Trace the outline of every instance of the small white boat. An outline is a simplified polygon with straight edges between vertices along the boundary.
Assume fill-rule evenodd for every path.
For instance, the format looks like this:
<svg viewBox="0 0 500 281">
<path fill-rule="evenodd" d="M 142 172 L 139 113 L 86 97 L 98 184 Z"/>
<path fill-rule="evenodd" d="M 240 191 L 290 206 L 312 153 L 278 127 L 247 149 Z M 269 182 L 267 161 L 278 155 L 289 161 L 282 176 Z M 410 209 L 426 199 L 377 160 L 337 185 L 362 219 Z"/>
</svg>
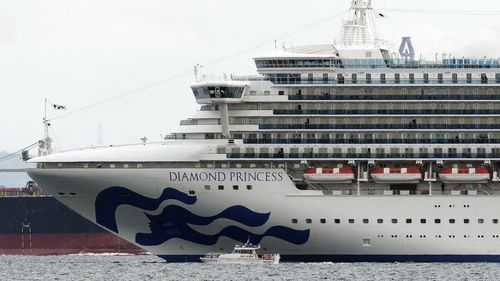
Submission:
<svg viewBox="0 0 500 281">
<path fill-rule="evenodd" d="M 278 264 L 280 260 L 280 254 L 266 254 L 259 256 L 256 251 L 260 249 L 260 245 L 254 245 L 248 242 L 242 245 L 236 245 L 232 253 L 207 253 L 204 257 L 200 258 L 202 262 L 207 263 L 230 263 L 238 264 L 253 263 L 261 263 Z"/>
</svg>

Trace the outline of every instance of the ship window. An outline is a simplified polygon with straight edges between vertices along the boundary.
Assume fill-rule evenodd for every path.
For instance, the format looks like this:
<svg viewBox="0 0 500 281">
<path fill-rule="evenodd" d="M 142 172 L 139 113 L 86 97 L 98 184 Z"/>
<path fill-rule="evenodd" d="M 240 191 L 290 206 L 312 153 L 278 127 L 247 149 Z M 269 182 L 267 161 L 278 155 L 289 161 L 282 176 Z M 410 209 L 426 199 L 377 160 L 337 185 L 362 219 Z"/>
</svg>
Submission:
<svg viewBox="0 0 500 281">
<path fill-rule="evenodd" d="M 88 163 L 84 163 L 83 166 L 86 170 L 89 166 L 89 164 Z"/>
<path fill-rule="evenodd" d="M 444 74 L 440 73 L 438 75 L 438 81 L 436 81 L 440 84 L 444 83 L 443 82 L 443 75 Z"/>
<path fill-rule="evenodd" d="M 467 73 L 466 76 L 466 82 L 467 84 L 471 84 L 472 82 L 472 75 L 471 73 Z"/>
<path fill-rule="evenodd" d="M 142 163 L 138 163 L 140 164 L 137 164 L 136 168 L 137 166 L 137 169 L 139 169 L 143 168 L 143 164 Z"/>
<path fill-rule="evenodd" d="M 128 169 L 129 168 L 129 164 L 123 164 L 123 167 L 124 169 Z"/>
<path fill-rule="evenodd" d="M 481 84 L 486 84 L 488 83 L 488 79 L 487 74 L 483 73 L 481 75 Z"/>
<path fill-rule="evenodd" d="M 115 169 L 116 167 L 116 165 L 114 164 L 110 164 L 110 169 Z"/>
<path fill-rule="evenodd" d="M 250 94 L 251 96 L 255 96 L 256 95 L 256 91 L 250 91 Z"/>
<path fill-rule="evenodd" d="M 455 219 L 449 219 L 449 223 L 451 224 L 455 224 Z"/>
<path fill-rule="evenodd" d="M 424 81 L 423 82 L 424 84 L 428 84 L 429 82 L 429 75 L 428 73 L 424 73 L 423 78 Z M 422 89 L 422 93 L 424 93 L 423 91 Z"/>
<path fill-rule="evenodd" d="M 426 224 L 426 219 L 420 219 L 420 221 L 422 224 Z"/>
<path fill-rule="evenodd" d="M 399 84 L 400 82 L 400 74 L 398 73 L 396 73 L 394 77 L 394 82 L 395 84 Z"/>
<path fill-rule="evenodd" d="M 252 185 L 248 185 L 246 186 L 247 190 L 252 190 L 253 189 Z"/>
<path fill-rule="evenodd" d="M 323 225 L 324 224 L 326 223 L 326 219 L 320 219 L 320 221 Z"/>
<path fill-rule="evenodd" d="M 498 224 L 498 219 L 493 219 L 492 222 L 494 224 Z"/>
<path fill-rule="evenodd" d="M 100 169 L 101 167 L 102 169 L 102 164 L 98 163 L 97 165 L 96 163 L 96 168 Z"/>
<path fill-rule="evenodd" d="M 66 195 L 62 192 L 58 192 L 58 195 L 63 196 L 64 196 Z"/>
<path fill-rule="evenodd" d="M 193 190 L 189 190 L 188 194 L 191 196 L 195 196 L 196 194 L 197 193 Z"/>
<path fill-rule="evenodd" d="M 306 222 L 307 224 L 311 224 L 312 223 L 312 219 L 306 219 Z"/>
<path fill-rule="evenodd" d="M 280 91 L 277 93 L 281 96 L 285 94 L 285 92 L 284 91 Z"/>
<path fill-rule="evenodd" d="M 351 224 L 354 224 L 355 222 L 355 220 L 354 219 L 350 219 L 347 221 Z"/>
<path fill-rule="evenodd" d="M 398 223 L 398 219 L 393 219 L 390 221 L 394 224 L 397 224 Z"/>
<path fill-rule="evenodd" d="M 264 91 L 264 95 L 269 96 L 270 95 L 270 91 Z"/>
<path fill-rule="evenodd" d="M 412 222 L 412 219 L 408 219 L 410 218 L 406 219 L 406 223 L 409 224 L 413 223 Z"/>
<path fill-rule="evenodd" d="M 211 186 L 209 185 L 205 185 L 204 189 L 205 187 L 205 190 L 211 190 Z"/>
<path fill-rule="evenodd" d="M 233 185 L 233 190 L 239 190 L 239 186 L 237 185 Z"/>
<path fill-rule="evenodd" d="M 334 223 L 336 224 L 340 224 L 340 219 L 334 219 Z"/>
<path fill-rule="evenodd" d="M 470 220 L 468 219 L 464 219 L 464 224 L 469 224 Z"/>
<path fill-rule="evenodd" d="M 368 224 L 369 223 L 369 219 L 363 219 L 363 222 L 364 224 Z"/>
<path fill-rule="evenodd" d="M 380 82 L 381 84 L 385 84 L 386 82 L 386 75 L 385 73 L 381 73 L 380 76 Z"/>
<path fill-rule="evenodd" d="M 219 185 L 218 188 L 218 190 L 224 190 L 224 186 L 223 185 Z"/>
<path fill-rule="evenodd" d="M 357 82 L 357 75 L 358 74 L 354 73 L 352 75 L 352 84 L 356 84 Z"/>
<path fill-rule="evenodd" d="M 383 219 L 377 219 L 377 223 L 379 224 L 383 224 Z"/>
<path fill-rule="evenodd" d="M 296 219 L 292 219 L 292 223 L 295 224 L 299 223 L 298 222 L 298 220 Z"/>
<path fill-rule="evenodd" d="M 479 224 L 483 224 L 484 223 L 484 219 L 478 219 L 478 222 Z"/>
</svg>

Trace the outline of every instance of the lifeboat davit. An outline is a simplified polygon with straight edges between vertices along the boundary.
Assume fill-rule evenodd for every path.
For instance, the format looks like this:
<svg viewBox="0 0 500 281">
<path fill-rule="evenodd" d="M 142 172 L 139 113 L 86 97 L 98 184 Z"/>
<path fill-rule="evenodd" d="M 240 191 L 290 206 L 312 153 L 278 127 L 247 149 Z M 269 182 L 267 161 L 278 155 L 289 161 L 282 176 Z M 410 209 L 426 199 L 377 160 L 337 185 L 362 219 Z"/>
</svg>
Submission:
<svg viewBox="0 0 500 281">
<path fill-rule="evenodd" d="M 371 170 L 371 176 L 376 183 L 417 183 L 421 180 L 422 176 L 421 171 L 419 167 L 411 167 L 407 168 L 375 168 Z"/>
<path fill-rule="evenodd" d="M 444 183 L 481 183 L 488 182 L 490 178 L 490 173 L 488 169 L 484 167 L 477 168 L 445 168 L 439 171 L 439 176 L 440 180 Z"/>
<path fill-rule="evenodd" d="M 329 182 L 336 183 L 347 182 L 351 182 L 354 178 L 354 173 L 350 167 L 345 167 L 341 168 L 309 168 L 304 171 L 304 180 L 311 182 Z"/>
</svg>

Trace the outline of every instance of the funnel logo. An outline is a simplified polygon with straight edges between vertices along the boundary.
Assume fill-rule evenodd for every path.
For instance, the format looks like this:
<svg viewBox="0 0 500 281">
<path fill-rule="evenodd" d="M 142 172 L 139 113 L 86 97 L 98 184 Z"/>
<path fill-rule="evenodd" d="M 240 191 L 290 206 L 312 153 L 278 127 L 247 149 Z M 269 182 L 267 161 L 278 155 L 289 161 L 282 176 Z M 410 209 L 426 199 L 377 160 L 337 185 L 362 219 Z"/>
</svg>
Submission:
<svg viewBox="0 0 500 281">
<path fill-rule="evenodd" d="M 310 230 L 297 230 L 282 226 L 272 226 L 262 233 L 255 233 L 236 226 L 227 226 L 213 235 L 203 234 L 193 229 L 190 225 L 201 226 L 207 226 L 219 219 L 225 219 L 251 228 L 264 226 L 268 221 L 272 213 L 258 213 L 240 205 L 232 206 L 213 216 L 201 216 L 193 213 L 183 207 L 173 204 L 166 206 L 160 214 L 156 215 L 148 214 L 147 211 L 156 211 L 165 200 L 173 200 L 188 205 L 195 205 L 197 197 L 190 196 L 172 188 L 166 188 L 159 198 L 148 198 L 123 187 L 111 187 L 103 191 L 97 196 L 95 206 L 97 223 L 118 234 L 115 213 L 117 208 L 121 205 L 129 205 L 144 210 L 150 226 L 151 233 L 136 233 L 135 242 L 143 246 L 154 246 L 159 245 L 173 238 L 177 238 L 203 245 L 214 245 L 220 237 L 227 237 L 237 241 L 244 241 L 248 239 L 252 243 L 259 243 L 264 237 L 271 236 L 298 245 L 306 243 L 309 238 Z"/>
</svg>

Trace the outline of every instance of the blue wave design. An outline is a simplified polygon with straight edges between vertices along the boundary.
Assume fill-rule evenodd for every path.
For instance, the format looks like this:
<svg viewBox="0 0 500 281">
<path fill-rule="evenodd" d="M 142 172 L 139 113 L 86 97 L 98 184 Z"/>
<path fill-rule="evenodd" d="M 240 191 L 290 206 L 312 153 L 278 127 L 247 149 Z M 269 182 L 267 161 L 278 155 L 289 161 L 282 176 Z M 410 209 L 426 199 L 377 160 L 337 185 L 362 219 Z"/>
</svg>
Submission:
<svg viewBox="0 0 500 281">
<path fill-rule="evenodd" d="M 257 213 L 243 206 L 232 206 L 213 216 L 205 217 L 194 214 L 182 207 L 174 205 L 169 205 L 163 209 L 162 213 L 158 215 L 145 214 L 150 222 L 151 233 L 136 233 L 136 243 L 145 246 L 154 246 L 159 245 L 173 238 L 178 238 L 195 243 L 205 245 L 215 245 L 219 238 L 223 236 L 239 241 L 244 241 L 248 239 L 253 243 L 259 243 L 265 236 L 271 236 L 297 245 L 307 243 L 311 230 L 297 230 L 282 226 L 273 226 L 261 234 L 256 234 L 236 226 L 228 226 L 215 235 L 207 235 L 199 233 L 188 225 L 208 225 L 219 219 L 226 219 L 237 222 L 249 227 L 259 227 L 267 223 L 270 217 L 270 213 Z M 118 234 L 115 215 L 116 210 L 120 205 L 127 204 L 148 211 L 156 210 L 163 201 L 171 199 L 179 201 L 188 205 L 196 204 L 197 198 L 186 194 L 172 188 L 166 188 L 158 199 L 148 198 L 123 187 L 111 187 L 101 192 L 96 198 L 96 222 Z"/>
<path fill-rule="evenodd" d="M 118 229 L 116 223 L 115 213 L 117 208 L 121 205 L 131 205 L 146 210 L 152 211 L 157 209 L 163 201 L 171 199 L 176 200 L 186 204 L 192 205 L 196 203 L 197 198 L 186 194 L 172 188 L 166 188 L 162 193 L 160 197 L 156 199 L 152 199 L 141 195 L 123 187 L 114 186 L 106 189 L 99 193 L 95 200 L 96 222 L 101 225 L 118 234 Z"/>
</svg>

